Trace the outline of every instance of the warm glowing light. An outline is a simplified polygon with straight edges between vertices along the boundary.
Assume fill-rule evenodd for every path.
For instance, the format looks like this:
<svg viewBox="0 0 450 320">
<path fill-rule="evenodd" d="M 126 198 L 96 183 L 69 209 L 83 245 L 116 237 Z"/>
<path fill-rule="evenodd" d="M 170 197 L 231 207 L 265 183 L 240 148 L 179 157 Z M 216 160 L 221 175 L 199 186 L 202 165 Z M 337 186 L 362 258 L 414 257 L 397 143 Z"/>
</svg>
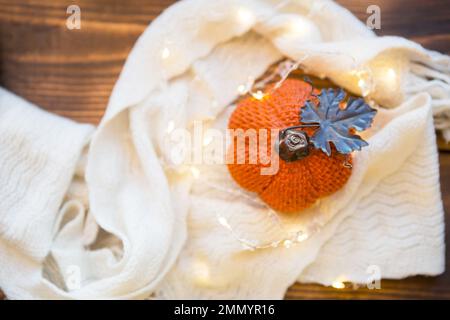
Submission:
<svg viewBox="0 0 450 320">
<path fill-rule="evenodd" d="M 358 86 L 361 90 L 361 93 L 364 98 L 370 94 L 370 87 L 368 83 L 364 79 L 360 77 L 358 81 Z"/>
<path fill-rule="evenodd" d="M 304 240 L 308 239 L 308 234 L 306 233 L 300 233 L 297 237 L 297 241 L 299 242 L 306 241 Z"/>
<path fill-rule="evenodd" d="M 237 13 L 238 19 L 243 25 L 250 25 L 255 21 L 255 17 L 254 15 L 249 9 L 245 8 L 239 8 Z"/>
<path fill-rule="evenodd" d="M 198 179 L 200 175 L 200 173 L 199 169 L 198 169 L 195 167 L 191 167 L 190 170 L 191 168 L 191 172 L 192 174 L 195 179 Z"/>
<path fill-rule="evenodd" d="M 336 289 L 343 289 L 345 288 L 345 284 L 342 282 L 338 281 L 334 281 L 332 284 L 332 287 Z"/>
<path fill-rule="evenodd" d="M 292 241 L 290 240 L 285 240 L 283 243 L 284 247 L 286 248 L 290 248 L 292 244 Z"/>
<path fill-rule="evenodd" d="M 344 282 L 347 280 L 343 277 L 340 277 L 338 278 L 334 281 L 333 280 L 332 286 L 333 288 L 338 289 L 344 289 L 346 287 Z"/>
<path fill-rule="evenodd" d="M 285 20 L 284 18 L 282 31 L 285 32 L 283 36 L 288 37 L 292 39 L 292 41 L 309 42 L 316 42 L 321 40 L 322 36 L 320 30 L 308 19 L 303 17 L 297 16 L 287 16 Z"/>
<path fill-rule="evenodd" d="M 162 60 L 163 59 L 165 60 L 169 58 L 170 54 L 171 54 L 169 49 L 167 47 L 163 49 L 161 53 Z"/>
<path fill-rule="evenodd" d="M 242 95 L 245 95 L 247 92 L 247 88 L 246 86 L 242 84 L 243 85 L 239 85 L 237 89 L 238 93 Z"/>
<path fill-rule="evenodd" d="M 260 90 L 256 91 L 258 92 L 252 94 L 253 97 L 258 100 L 262 100 L 265 96 L 265 94 Z"/>
<path fill-rule="evenodd" d="M 308 32 L 310 28 L 310 25 L 305 22 L 304 20 L 300 19 L 294 19 L 289 25 L 289 29 L 290 33 L 297 35 L 300 35 Z"/>
<path fill-rule="evenodd" d="M 167 133 L 169 133 L 169 134 L 174 130 L 175 126 L 175 125 L 174 121 L 169 121 L 168 127 L 167 129 Z"/>
<path fill-rule="evenodd" d="M 230 228 L 230 226 L 227 220 L 225 220 L 227 219 L 223 217 L 219 217 L 218 220 L 221 225 L 227 228 Z"/>
<path fill-rule="evenodd" d="M 362 89 L 366 87 L 366 83 L 365 80 L 361 79 L 359 79 L 358 84 L 358 86 Z"/>
<path fill-rule="evenodd" d="M 210 268 L 208 264 L 204 259 L 196 259 L 193 265 L 193 272 L 195 279 L 198 284 L 205 285 L 209 284 L 211 276 L 210 273 Z"/>
<path fill-rule="evenodd" d="M 394 84 L 395 83 L 397 78 L 397 74 L 395 70 L 392 68 L 388 68 L 387 73 L 387 81 L 390 81 L 391 84 Z"/>
</svg>

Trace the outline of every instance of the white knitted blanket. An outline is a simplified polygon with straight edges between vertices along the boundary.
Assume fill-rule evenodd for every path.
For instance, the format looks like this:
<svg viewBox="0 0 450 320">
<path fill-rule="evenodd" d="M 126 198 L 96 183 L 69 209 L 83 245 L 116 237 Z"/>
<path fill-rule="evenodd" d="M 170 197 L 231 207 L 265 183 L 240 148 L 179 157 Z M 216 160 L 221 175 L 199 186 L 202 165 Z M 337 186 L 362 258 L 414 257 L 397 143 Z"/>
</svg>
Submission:
<svg viewBox="0 0 450 320">
<path fill-rule="evenodd" d="M 244 298 L 282 298 L 288 287 L 296 281 L 330 284 L 337 279 L 363 283 L 376 278 L 402 278 L 416 274 L 437 275 L 445 270 L 444 226 L 433 118 L 447 114 L 450 106 L 450 58 L 398 37 L 377 37 L 345 9 L 331 1 L 219 0 L 185 0 L 175 4 L 154 21 L 137 42 L 114 89 L 104 118 L 97 129 L 48 114 L 5 90 L 0 89 L 0 286 L 9 298 Z M 207 120 L 211 127 L 224 129 L 240 85 L 263 74 L 268 67 L 283 57 L 299 61 L 309 73 L 327 77 L 348 90 L 358 94 L 365 94 L 361 80 L 370 83 L 370 97 L 381 106 L 372 127 L 364 136 L 371 145 L 355 155 L 352 177 L 343 189 L 320 202 L 299 219 L 274 223 L 268 209 L 235 186 L 224 165 L 195 165 L 194 175 L 169 165 L 168 128 L 190 128 L 194 120 Z M 254 244 L 283 239 L 287 227 L 304 229 L 302 242 L 285 242 L 272 248 L 250 250 L 243 238 Z"/>
</svg>

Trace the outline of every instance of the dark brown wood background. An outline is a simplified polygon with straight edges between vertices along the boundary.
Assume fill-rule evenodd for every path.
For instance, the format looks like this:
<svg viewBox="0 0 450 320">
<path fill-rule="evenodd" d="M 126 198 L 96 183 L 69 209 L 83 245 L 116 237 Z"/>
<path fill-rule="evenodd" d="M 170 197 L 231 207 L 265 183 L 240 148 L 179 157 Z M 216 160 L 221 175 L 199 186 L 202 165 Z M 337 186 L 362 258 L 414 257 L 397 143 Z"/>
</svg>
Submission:
<svg viewBox="0 0 450 320">
<path fill-rule="evenodd" d="M 136 39 L 151 21 L 174 0 L 81 0 L 77 1 L 61 0 L 0 0 L 0 85 L 55 113 L 83 122 L 97 123 L 103 114 L 110 93 L 125 60 Z M 364 22 L 368 16 L 366 10 L 369 5 L 375 4 L 381 7 L 381 30 L 376 32 L 380 35 L 400 35 L 416 41 L 428 48 L 450 54 L 450 0 L 338 0 Z M 418 277 L 394 281 L 383 280 L 381 290 L 355 289 L 350 285 L 340 290 L 314 285 L 293 285 L 285 297 L 289 299 L 343 299 L 450 298 L 450 270 L 441 276 L 432 278 Z M 450 216 L 450 153 L 440 152 L 442 192 L 448 221 Z M 81 7 L 81 30 L 68 30 L 65 25 L 67 16 L 66 9 L 72 3 Z M 446 263 L 449 270 L 450 257 Z M 446 240 L 450 242 L 448 230 Z"/>
</svg>

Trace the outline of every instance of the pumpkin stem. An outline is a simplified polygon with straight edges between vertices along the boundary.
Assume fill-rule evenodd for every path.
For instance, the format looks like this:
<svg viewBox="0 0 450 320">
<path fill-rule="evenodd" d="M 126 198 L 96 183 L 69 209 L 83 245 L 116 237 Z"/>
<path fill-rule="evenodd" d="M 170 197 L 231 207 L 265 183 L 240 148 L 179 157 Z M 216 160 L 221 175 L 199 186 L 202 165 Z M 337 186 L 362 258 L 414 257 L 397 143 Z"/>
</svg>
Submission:
<svg viewBox="0 0 450 320">
<path fill-rule="evenodd" d="M 281 159 L 287 162 L 292 162 L 303 158 L 309 155 L 309 138 L 307 133 L 303 131 L 297 129 L 311 127 L 316 127 L 319 125 L 313 124 L 307 124 L 303 125 L 293 126 L 281 130 L 279 134 L 279 138 L 277 142 L 276 149 Z"/>
</svg>

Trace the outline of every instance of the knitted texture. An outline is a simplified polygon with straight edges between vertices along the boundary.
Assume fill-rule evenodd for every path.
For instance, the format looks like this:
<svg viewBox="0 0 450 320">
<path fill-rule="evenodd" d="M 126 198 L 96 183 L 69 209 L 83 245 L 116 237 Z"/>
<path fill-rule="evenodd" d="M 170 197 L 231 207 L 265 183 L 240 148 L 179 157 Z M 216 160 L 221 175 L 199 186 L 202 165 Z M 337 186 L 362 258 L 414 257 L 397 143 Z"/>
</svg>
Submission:
<svg viewBox="0 0 450 320">
<path fill-rule="evenodd" d="M 245 139 L 245 144 L 238 142 L 239 137 L 234 134 L 234 142 L 230 149 L 233 154 L 234 161 L 228 167 L 231 175 L 240 186 L 249 191 L 257 193 L 269 206 L 278 211 L 288 213 L 297 212 L 307 208 L 314 204 L 316 200 L 329 195 L 340 189 L 347 181 L 351 173 L 351 168 L 344 166 L 347 157 L 334 150 L 329 158 L 323 151 L 310 147 L 310 154 L 304 158 L 290 163 L 280 159 L 280 166 L 278 172 L 273 175 L 261 175 L 261 168 L 268 165 L 263 164 L 258 147 L 255 151 L 259 153 L 255 164 L 250 163 L 251 144 L 250 139 Z M 231 116 L 229 123 L 229 129 L 241 129 L 246 130 L 255 129 L 258 134 L 260 129 L 281 129 L 302 124 L 299 115 L 301 108 L 307 100 L 312 98 L 311 85 L 303 81 L 292 79 L 288 79 L 278 88 L 261 100 L 250 97 L 240 102 Z M 267 152 L 270 157 L 274 151 L 271 135 L 267 134 Z M 305 128 L 304 131 L 310 136 L 314 135 L 315 128 Z M 245 155 L 245 164 L 240 164 L 237 160 L 240 155 Z"/>
<path fill-rule="evenodd" d="M 149 297 L 221 299 L 282 298 L 287 288 L 298 279 L 328 284 L 338 274 L 347 275 L 350 280 L 363 281 L 367 263 L 381 266 L 382 277 L 402 278 L 417 274 L 435 275 L 442 272 L 445 265 L 442 203 L 439 192 L 437 154 L 431 122 L 437 99 L 431 85 L 449 77 L 450 57 L 425 50 L 412 42 L 396 37 L 378 37 L 348 11 L 331 1 L 296 1 L 283 8 L 274 7 L 274 0 L 191 0 L 178 2 L 156 19 L 140 38 L 131 52 L 112 94 L 107 111 L 90 144 L 86 172 L 89 207 L 62 199 L 66 190 L 75 195 L 70 179 L 75 169 L 75 160 L 84 145 L 86 129 L 45 113 L 32 112 L 0 92 L 0 185 L 0 253 L 0 286 L 9 298 L 144 298 Z M 259 240 L 278 239 L 290 231 L 279 227 L 269 209 L 239 190 L 225 165 L 196 165 L 200 175 L 169 176 L 162 165 L 169 156 L 167 129 L 172 120 L 177 128 L 188 129 L 194 120 L 214 119 L 214 127 L 226 130 L 238 86 L 261 76 L 267 68 L 284 56 L 301 61 L 311 74 L 323 75 L 350 92 L 360 95 L 357 78 L 352 76 L 355 66 L 370 66 L 374 73 L 374 101 L 398 108 L 390 110 L 380 109 L 372 128 L 365 133 L 370 146 L 355 154 L 352 174 L 343 188 L 300 215 L 283 215 L 282 219 L 322 225 L 320 232 L 313 232 L 307 240 L 291 246 L 250 251 L 241 245 L 239 239 Z M 414 68 L 396 69 L 403 76 L 396 85 L 383 86 L 385 67 L 409 65 L 411 59 L 435 69 L 434 73 L 419 74 Z M 87 245 L 85 228 L 94 221 L 99 225 L 99 239 L 106 233 L 116 240 Z M 291 35 L 284 33 L 297 20 L 316 30 Z M 255 19 L 243 23 L 239 12 L 252 12 Z M 162 62 L 161 49 L 166 44 L 171 54 Z M 423 153 L 419 141 L 434 145 Z M 409 82 L 414 73 L 419 78 L 413 88 Z M 65 284 L 64 288 L 57 283 L 58 272 Z M 407 53 L 402 57 L 392 56 L 393 51 Z M 443 104 L 447 90 L 439 98 Z"/>
</svg>

